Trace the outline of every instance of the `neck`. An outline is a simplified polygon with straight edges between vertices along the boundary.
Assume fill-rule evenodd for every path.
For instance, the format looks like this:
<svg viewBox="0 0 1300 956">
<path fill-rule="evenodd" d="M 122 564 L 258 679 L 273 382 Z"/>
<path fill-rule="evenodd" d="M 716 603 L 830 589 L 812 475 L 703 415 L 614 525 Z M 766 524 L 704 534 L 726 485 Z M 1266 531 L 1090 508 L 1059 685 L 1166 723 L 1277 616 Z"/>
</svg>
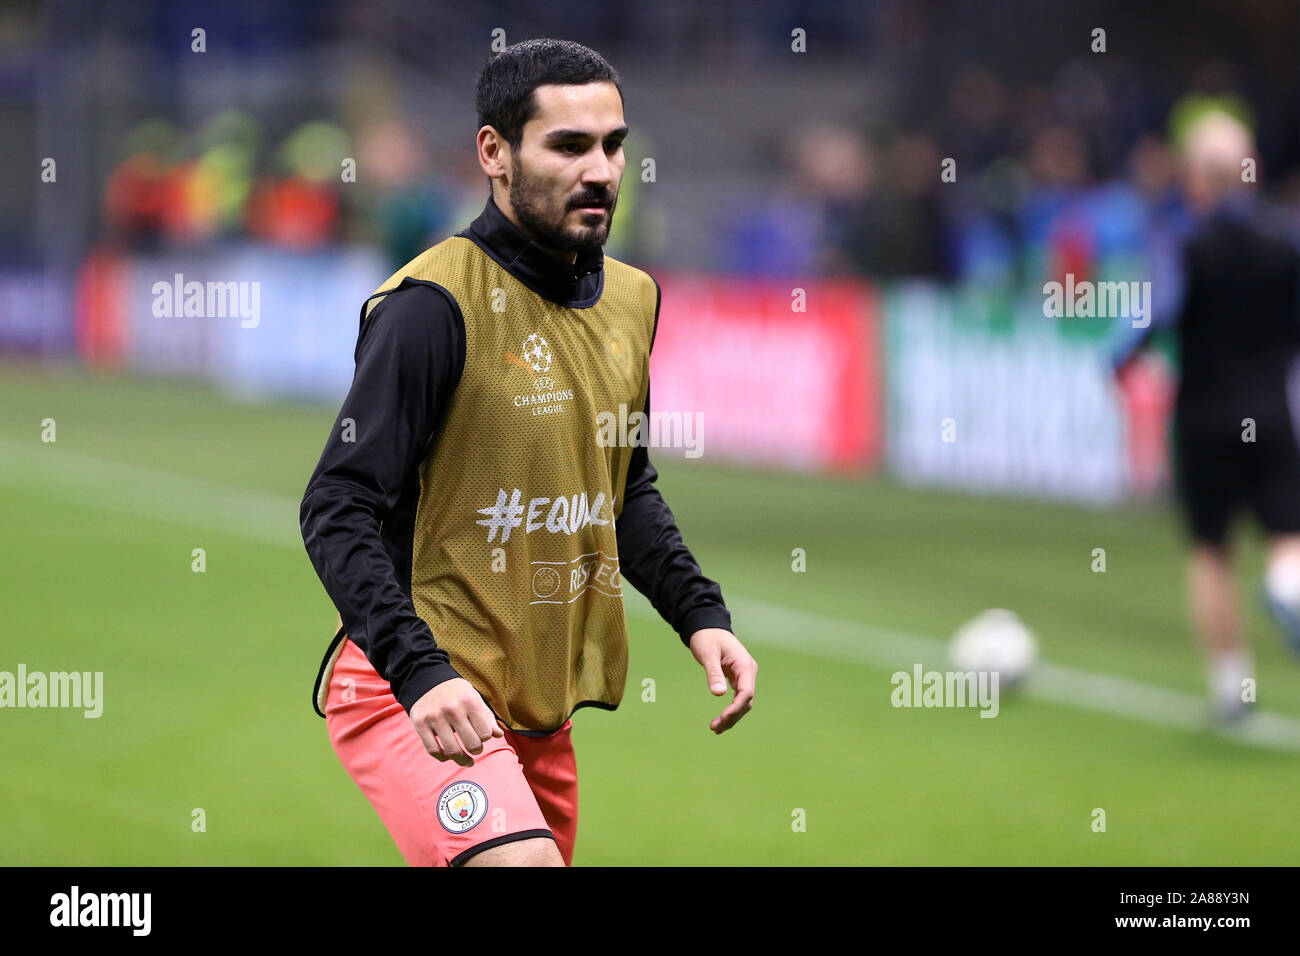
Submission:
<svg viewBox="0 0 1300 956">
<path fill-rule="evenodd" d="M 558 250 L 539 242 L 533 232 L 522 224 L 507 196 L 504 200 L 494 191 L 493 196 L 494 201 L 504 216 L 526 236 L 533 241 L 548 254 L 561 261 L 572 265 L 576 263 L 577 253 L 575 252 Z"/>
</svg>

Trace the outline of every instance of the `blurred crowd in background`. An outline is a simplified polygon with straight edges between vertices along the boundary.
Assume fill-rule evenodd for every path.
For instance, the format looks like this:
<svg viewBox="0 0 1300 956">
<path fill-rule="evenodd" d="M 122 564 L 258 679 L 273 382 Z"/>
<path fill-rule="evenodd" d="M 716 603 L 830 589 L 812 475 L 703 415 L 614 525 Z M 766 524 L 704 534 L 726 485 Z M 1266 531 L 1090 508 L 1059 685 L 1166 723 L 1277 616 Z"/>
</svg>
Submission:
<svg viewBox="0 0 1300 956">
<path fill-rule="evenodd" d="M 859 274 L 882 277 L 916 276 L 953 280 L 1015 280 L 1050 255 L 1084 271 L 1091 257 L 1136 255 L 1186 213 L 1176 179 L 1179 134 L 1199 112 L 1221 108 L 1252 124 L 1252 110 L 1230 84 L 1186 94 L 1169 109 L 1166 127 L 1133 131 L 1133 135 L 1099 134 L 1097 126 L 1068 121 L 1052 110 L 1045 90 L 1012 91 L 989 70 L 976 68 L 954 79 L 942 119 L 920 131 L 869 129 L 829 122 L 799 126 L 786 143 L 789 197 L 733 211 L 716 238 L 720 270 L 740 274 Z M 352 132 L 329 118 L 305 121 L 272 143 L 256 115 L 234 108 L 221 110 L 190 131 L 163 117 L 146 119 L 123 136 L 122 157 L 106 178 L 101 195 L 102 236 L 136 248 L 209 242 L 241 236 L 296 249 L 354 238 L 382 243 L 395 266 L 462 227 L 483 199 L 482 182 L 466 158 L 438 166 L 414 124 L 395 115 Z M 1300 169 L 1291 168 L 1269 190 L 1288 210 L 1300 234 Z M 1107 98 L 1099 76 L 1092 74 L 1103 110 L 1096 119 L 1107 132 L 1117 125 L 1118 104 Z M 1117 156 L 1093 143 L 1129 143 Z M 347 162 L 366 173 L 348 180 Z"/>
<path fill-rule="evenodd" d="M 1179 187 L 1180 142 L 1196 119 L 1215 109 L 1240 118 L 1254 134 L 1256 190 L 1300 231 L 1300 7 L 1284 0 L 1039 3 L 1028 0 L 763 0 L 459 4 L 447 0 L 151 2 L 147 0 L 16 2 L 0 10 L 0 112 L 12 141 L 31 145 L 0 154 L 0 352 L 77 353 L 88 362 L 218 380 L 237 394 L 333 399 L 350 378 L 357 303 L 396 268 L 474 219 L 489 194 L 475 155 L 474 79 L 494 47 L 541 35 L 573 39 L 599 50 L 623 75 L 627 165 L 607 253 L 667 278 L 663 326 L 691 333 L 657 337 L 656 396 L 717 422 L 713 447 L 784 465 L 870 468 L 885 460 L 908 480 L 1106 501 L 1164 487 L 1169 376 L 1153 367 L 1114 393 L 1105 342 L 1128 317 L 1044 318 L 1044 282 L 1149 280 L 1191 216 Z M 156 301 L 155 284 L 179 289 L 185 279 L 257 282 L 268 322 L 178 323 Z M 791 317 L 788 289 L 818 284 L 815 310 Z M 962 441 L 936 443 L 936 421 L 963 419 Z M 748 396 L 787 393 L 801 400 L 757 407 Z"/>
<path fill-rule="evenodd" d="M 1178 53 L 1170 54 L 1169 18 L 1099 2 L 1035 19 L 1032 4 L 919 2 L 825 3 L 806 11 L 781 3 L 699 5 L 672 1 L 637 11 L 581 2 L 559 23 L 542 10 L 392 0 L 375 3 L 151 3 L 77 4 L 54 1 L 7 12 L 7 114 L 34 134 L 41 156 L 76 142 L 80 154 L 62 156 L 66 176 L 84 176 L 91 208 L 86 238 L 137 247 L 215 242 L 245 237 L 296 249 L 343 241 L 381 242 L 395 264 L 463 226 L 486 198 L 486 185 L 473 160 L 472 82 L 498 26 L 508 41 L 583 22 L 581 41 L 600 50 L 625 74 L 627 112 L 633 124 L 626 192 L 636 192 L 640 158 L 659 158 L 657 173 L 697 213 L 689 223 L 640 223 L 634 195 L 624 199 L 611 253 L 634 253 L 652 265 L 690 262 L 737 275 L 844 274 L 933 277 L 950 281 L 1036 279 L 1044 262 L 1139 255 L 1150 236 L 1182 213 L 1175 186 L 1177 137 L 1195 112 L 1216 105 L 1246 119 L 1258 137 L 1263 188 L 1300 222 L 1300 150 L 1294 118 L 1300 105 L 1299 26 L 1291 3 L 1180 4 Z M 40 247 L 35 197 L 23 189 L 3 205 L 5 242 Z M 94 72 L 94 102 L 66 103 L 58 70 Z M 802 80 L 829 92 L 785 111 L 772 108 Z M 698 98 L 658 112 L 646 129 L 647 101 L 671 100 L 683 88 Z M 692 157 L 688 175 L 657 154 L 667 140 Z M 749 187 L 744 193 L 716 188 L 730 171 Z M 704 235 L 694 244 L 671 241 L 676 229 Z M 807 53 L 791 52 L 795 29 L 804 29 Z M 193 28 L 204 29 L 203 51 L 194 51 Z M 940 179 L 944 159 L 954 160 L 948 183 Z M 733 110 L 738 86 L 749 106 Z M 24 65 L 32 70 L 25 87 L 16 80 Z"/>
</svg>

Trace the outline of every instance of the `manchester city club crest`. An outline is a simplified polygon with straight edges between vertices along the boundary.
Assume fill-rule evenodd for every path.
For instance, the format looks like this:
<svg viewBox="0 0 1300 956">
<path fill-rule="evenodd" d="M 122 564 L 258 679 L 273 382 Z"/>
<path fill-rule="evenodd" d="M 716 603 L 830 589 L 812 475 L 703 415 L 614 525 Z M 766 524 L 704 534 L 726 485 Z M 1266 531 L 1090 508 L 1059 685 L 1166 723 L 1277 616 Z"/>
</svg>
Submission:
<svg viewBox="0 0 1300 956">
<path fill-rule="evenodd" d="M 624 378 L 628 377 L 631 371 L 631 346 L 625 334 L 619 328 L 610 328 L 605 345 L 610 363 Z"/>
<path fill-rule="evenodd" d="M 488 806 L 488 801 L 485 791 L 478 785 L 469 781 L 462 781 L 450 785 L 443 790 L 438 799 L 438 813 L 439 821 L 446 830 L 453 833 L 462 833 L 476 826 L 485 816 Z"/>
</svg>

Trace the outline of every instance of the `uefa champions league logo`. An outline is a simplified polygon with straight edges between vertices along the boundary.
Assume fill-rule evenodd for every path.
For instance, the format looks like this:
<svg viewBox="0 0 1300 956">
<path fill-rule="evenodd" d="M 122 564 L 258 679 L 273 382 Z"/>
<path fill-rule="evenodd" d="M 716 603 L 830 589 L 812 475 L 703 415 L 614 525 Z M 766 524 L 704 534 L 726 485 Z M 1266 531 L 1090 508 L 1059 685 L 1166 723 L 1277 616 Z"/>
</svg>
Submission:
<svg viewBox="0 0 1300 956">
<path fill-rule="evenodd" d="M 568 388 L 557 388 L 555 380 L 546 374 L 554 365 L 554 354 L 549 344 L 542 335 L 533 332 L 522 343 L 522 358 L 517 358 L 506 352 L 507 362 L 532 371 L 538 376 L 533 383 L 534 392 L 530 394 L 517 394 L 513 396 L 513 405 L 518 408 L 528 408 L 533 416 L 557 414 L 565 410 L 564 402 L 574 400 L 574 391 Z"/>
</svg>

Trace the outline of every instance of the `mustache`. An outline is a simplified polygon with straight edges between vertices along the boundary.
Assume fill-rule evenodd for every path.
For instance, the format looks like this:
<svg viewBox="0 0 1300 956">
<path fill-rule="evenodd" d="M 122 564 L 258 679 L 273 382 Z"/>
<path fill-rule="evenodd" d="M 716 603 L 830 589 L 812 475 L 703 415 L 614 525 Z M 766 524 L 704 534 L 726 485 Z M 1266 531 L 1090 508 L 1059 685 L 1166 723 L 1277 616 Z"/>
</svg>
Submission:
<svg viewBox="0 0 1300 956">
<path fill-rule="evenodd" d="M 585 197 L 573 203 L 572 208 L 595 207 L 609 208 L 612 204 L 613 197 L 605 195 L 594 197 Z"/>
</svg>

